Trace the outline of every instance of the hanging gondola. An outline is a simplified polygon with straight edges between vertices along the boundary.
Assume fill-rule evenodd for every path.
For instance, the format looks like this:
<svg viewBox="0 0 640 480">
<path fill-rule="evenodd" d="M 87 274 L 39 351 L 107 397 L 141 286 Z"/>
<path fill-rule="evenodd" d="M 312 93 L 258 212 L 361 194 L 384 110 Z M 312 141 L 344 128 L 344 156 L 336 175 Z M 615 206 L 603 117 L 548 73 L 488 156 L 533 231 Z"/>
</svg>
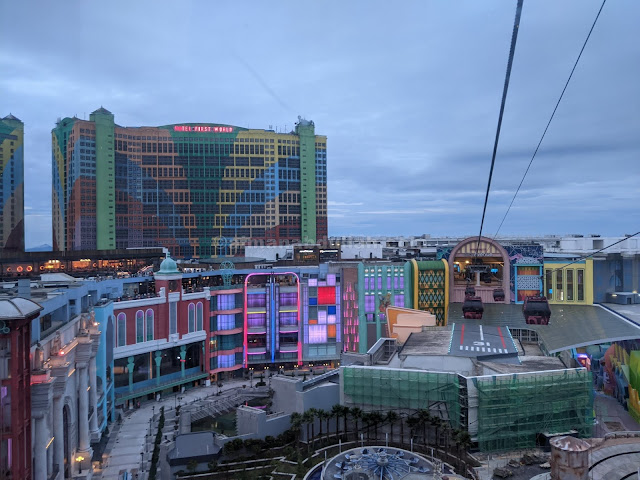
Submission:
<svg viewBox="0 0 640 480">
<path fill-rule="evenodd" d="M 475 296 L 465 297 L 462 307 L 463 314 L 465 319 L 482 319 L 484 309 L 482 301 L 480 297 Z"/>
<path fill-rule="evenodd" d="M 551 315 L 551 311 L 546 297 L 542 296 L 530 296 L 525 298 L 523 306 L 523 314 L 527 324 L 548 325 Z"/>
<path fill-rule="evenodd" d="M 465 299 L 472 297 L 475 297 L 475 288 L 472 286 L 467 286 L 465 290 Z"/>
<path fill-rule="evenodd" d="M 505 294 L 503 289 L 501 288 L 497 288 L 493 290 L 493 297 L 494 301 L 499 302 L 501 302 L 505 300 Z"/>
</svg>

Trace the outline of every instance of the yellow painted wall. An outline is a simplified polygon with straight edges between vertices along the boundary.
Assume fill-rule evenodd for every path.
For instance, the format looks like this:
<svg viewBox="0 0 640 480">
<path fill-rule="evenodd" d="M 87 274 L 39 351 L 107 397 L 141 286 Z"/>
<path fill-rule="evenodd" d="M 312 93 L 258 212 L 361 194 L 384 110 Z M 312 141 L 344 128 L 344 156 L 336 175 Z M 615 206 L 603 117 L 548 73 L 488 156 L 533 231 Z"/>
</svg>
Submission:
<svg viewBox="0 0 640 480">
<path fill-rule="evenodd" d="M 544 267 L 544 290 L 550 304 L 585 305 L 592 305 L 594 298 L 593 263 L 593 259 L 587 259 L 582 263 L 575 263 L 563 268 L 570 262 L 564 261 L 550 262 L 545 260 Z M 579 301 L 577 287 L 578 270 L 584 270 L 584 300 Z M 563 288 L 564 295 L 562 300 L 558 298 L 556 288 L 556 271 L 562 268 Z M 567 300 L 567 270 L 573 271 L 573 289 L 574 293 L 573 300 Z M 547 281 L 547 271 L 553 270 L 553 297 L 549 299 Z"/>
</svg>

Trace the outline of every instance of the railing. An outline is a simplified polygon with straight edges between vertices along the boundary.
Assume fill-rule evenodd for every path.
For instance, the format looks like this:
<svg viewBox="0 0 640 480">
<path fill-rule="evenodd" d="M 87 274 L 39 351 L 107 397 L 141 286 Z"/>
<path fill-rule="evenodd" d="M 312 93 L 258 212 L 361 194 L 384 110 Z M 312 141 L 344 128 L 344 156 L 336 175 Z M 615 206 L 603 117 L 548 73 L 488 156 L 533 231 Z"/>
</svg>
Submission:
<svg viewBox="0 0 640 480">
<path fill-rule="evenodd" d="M 50 480 L 56 480 L 60 469 L 58 464 L 53 464 L 52 470 L 50 474 L 48 475 L 47 479 Z"/>
</svg>

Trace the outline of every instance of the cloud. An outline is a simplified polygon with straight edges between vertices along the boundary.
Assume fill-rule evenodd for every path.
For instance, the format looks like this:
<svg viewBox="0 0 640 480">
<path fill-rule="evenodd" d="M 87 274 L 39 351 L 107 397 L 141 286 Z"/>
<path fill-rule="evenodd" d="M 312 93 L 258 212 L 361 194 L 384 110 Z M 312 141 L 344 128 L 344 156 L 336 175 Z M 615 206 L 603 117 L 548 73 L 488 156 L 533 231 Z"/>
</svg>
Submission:
<svg viewBox="0 0 640 480">
<path fill-rule="evenodd" d="M 44 236 L 51 210 L 51 130 L 58 116 L 86 116 L 101 105 L 114 112 L 117 124 L 133 126 L 193 122 L 215 122 L 259 128 L 291 129 L 298 114 L 315 121 L 317 133 L 328 136 L 329 234 L 477 234 L 488 175 L 515 7 L 498 0 L 479 2 L 405 2 L 390 11 L 386 2 L 357 0 L 341 4 L 248 2 L 241 16 L 234 5 L 192 4 L 142 1 L 122 6 L 87 2 L 62 4 L 36 0 L 7 4 L 0 19 L 0 93 L 4 114 L 12 112 L 25 122 L 26 204 L 29 212 L 45 215 L 41 220 L 27 222 L 27 238 Z M 509 234 L 625 232 L 638 223 L 640 132 L 640 92 L 636 86 L 640 71 L 640 31 L 635 25 L 640 3 L 608 2 L 530 171 L 501 231 Z M 599 5 L 593 2 L 540 0 L 524 6 L 485 227 L 496 229 L 527 166 Z M 119 32 L 102 36 L 94 32 Z"/>
</svg>

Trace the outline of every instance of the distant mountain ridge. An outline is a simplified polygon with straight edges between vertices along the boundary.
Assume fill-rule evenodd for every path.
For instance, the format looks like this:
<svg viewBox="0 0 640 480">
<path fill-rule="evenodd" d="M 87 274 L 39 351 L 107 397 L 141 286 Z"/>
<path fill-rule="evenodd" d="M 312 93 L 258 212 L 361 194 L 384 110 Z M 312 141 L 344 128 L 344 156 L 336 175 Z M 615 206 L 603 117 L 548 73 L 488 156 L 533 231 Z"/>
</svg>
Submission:
<svg viewBox="0 0 640 480">
<path fill-rule="evenodd" d="M 24 250 L 27 252 L 41 252 L 52 251 L 52 246 L 47 244 L 43 244 L 38 246 L 27 248 Z"/>
</svg>

